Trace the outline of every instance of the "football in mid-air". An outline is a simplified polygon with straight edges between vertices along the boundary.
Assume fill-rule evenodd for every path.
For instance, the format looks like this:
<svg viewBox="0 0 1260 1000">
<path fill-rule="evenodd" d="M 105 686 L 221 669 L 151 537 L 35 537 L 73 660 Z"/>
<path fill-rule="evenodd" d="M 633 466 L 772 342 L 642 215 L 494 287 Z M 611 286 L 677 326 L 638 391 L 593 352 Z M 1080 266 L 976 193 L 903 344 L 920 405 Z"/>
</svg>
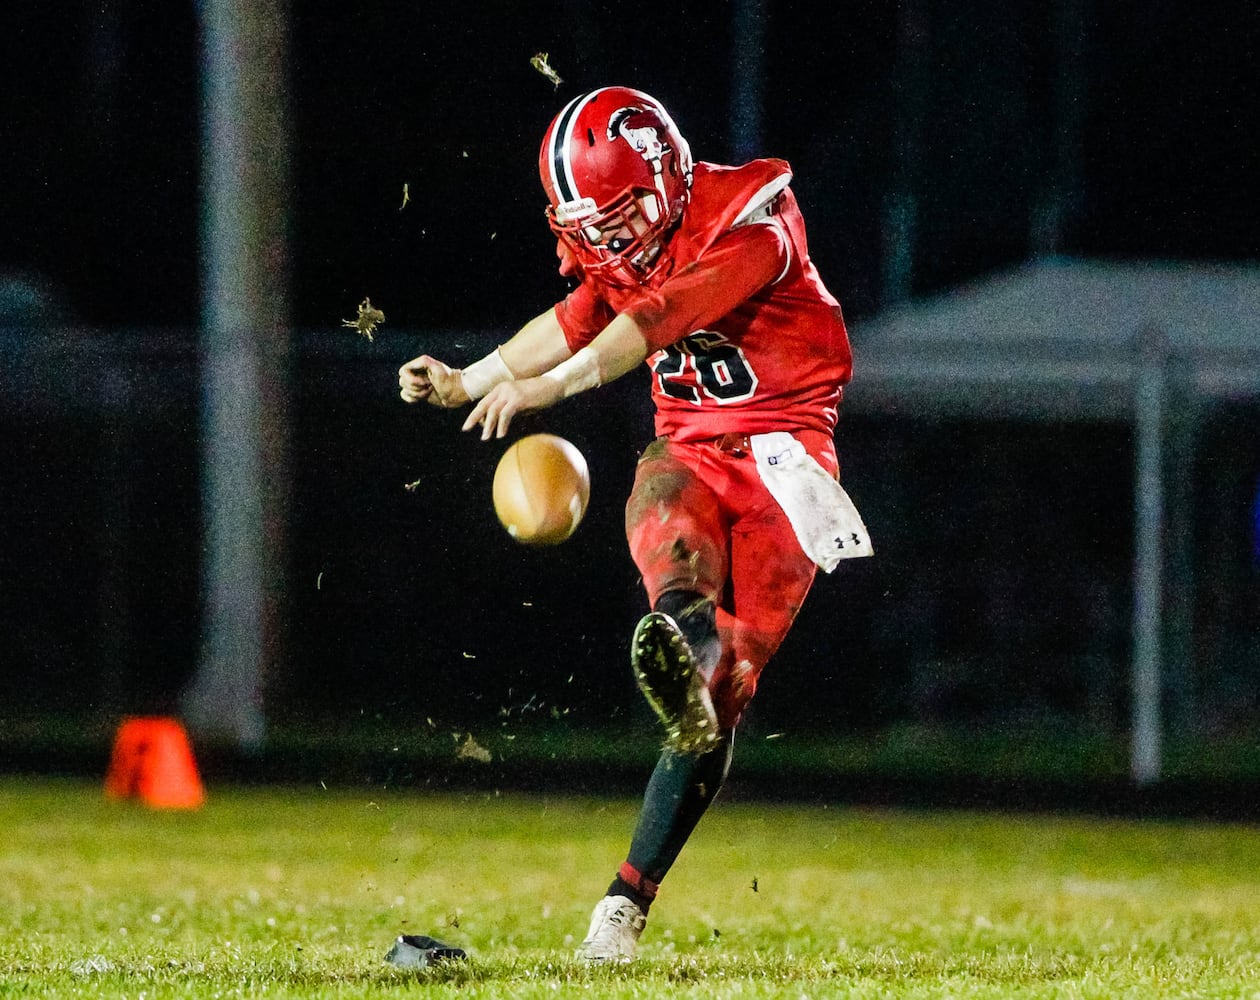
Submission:
<svg viewBox="0 0 1260 1000">
<path fill-rule="evenodd" d="M 508 533 L 519 542 L 532 545 L 555 545 L 569 538 L 579 525 L 586 511 L 590 493 L 589 469 L 580 450 L 564 438 L 549 434 L 532 434 L 513 443 L 502 456 L 495 471 L 492 493 L 496 514 Z"/>
</svg>

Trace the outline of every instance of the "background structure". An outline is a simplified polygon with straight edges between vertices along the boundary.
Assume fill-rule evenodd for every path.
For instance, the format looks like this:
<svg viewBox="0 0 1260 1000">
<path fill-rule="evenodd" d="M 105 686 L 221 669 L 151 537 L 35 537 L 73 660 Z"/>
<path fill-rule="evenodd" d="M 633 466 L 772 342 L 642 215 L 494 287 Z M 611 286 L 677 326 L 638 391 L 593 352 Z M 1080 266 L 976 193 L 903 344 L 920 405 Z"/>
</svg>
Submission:
<svg viewBox="0 0 1260 1000">
<path fill-rule="evenodd" d="M 470 361 L 562 295 L 535 170 L 537 145 L 549 119 L 571 95 L 612 81 L 642 87 L 665 101 L 701 159 L 778 155 L 792 162 L 817 265 L 850 318 L 858 369 L 838 438 L 848 484 L 876 536 L 880 557 L 823 579 L 758 697 L 749 731 L 891 746 L 899 732 L 983 732 L 1008 748 L 1043 732 L 1061 749 L 1131 742 L 1135 597 L 1153 585 L 1161 644 L 1157 725 L 1179 741 L 1182 761 L 1249 774 L 1250 762 L 1202 748 L 1247 746 L 1260 718 L 1260 418 L 1255 371 L 1257 11 L 1243 3 L 873 3 L 804 14 L 781 2 L 684 3 L 628 21 L 621 6 L 598 3 L 367 4 L 326 13 L 242 0 L 195 5 L 17 0 L 0 13 L 5 101 L 0 260 L 0 507 L 8 529 L 0 549 L 0 713 L 10 734 L 108 730 L 122 713 L 185 711 L 208 662 L 228 660 L 257 694 L 225 732 L 257 751 L 279 727 L 350 733 L 361 719 L 473 729 L 523 719 L 620 734 L 644 722 L 624 666 L 624 640 L 643 603 L 620 533 L 620 506 L 651 421 L 640 376 L 525 422 L 572 438 L 592 461 L 593 508 L 574 540 L 551 552 L 518 549 L 498 529 L 487 498 L 498 452 L 457 433 L 458 417 L 410 410 L 396 400 L 394 369 L 420 350 Z M 1073 290 L 1078 260 L 1091 275 L 1141 275 L 1154 296 L 1197 273 L 1238 281 L 1223 326 L 1163 329 L 1157 420 L 1165 446 L 1144 466 L 1128 400 L 1143 399 L 1139 345 L 1105 337 L 1123 303 L 1105 280 L 1084 303 Z M 251 448 L 270 492 L 243 552 L 267 556 L 235 585 L 213 526 L 231 516 L 234 392 L 258 407 Z M 212 209 L 225 129 L 272 188 L 243 223 Z M 251 248 L 278 240 L 256 269 L 278 281 L 239 321 L 227 231 Z M 224 96 L 225 73 L 248 70 L 246 49 L 215 49 L 215 30 L 259 42 L 258 17 L 278 41 L 249 49 L 276 74 L 246 95 Z M 244 323 L 275 384 L 234 375 L 233 323 Z M 215 584 L 255 592 L 248 635 L 214 611 Z M 372 343 L 340 325 L 368 295 L 389 317 Z M 1157 525 L 1163 577 L 1134 578 L 1146 523 Z M 529 62 L 544 51 L 564 82 L 555 88 Z"/>
</svg>

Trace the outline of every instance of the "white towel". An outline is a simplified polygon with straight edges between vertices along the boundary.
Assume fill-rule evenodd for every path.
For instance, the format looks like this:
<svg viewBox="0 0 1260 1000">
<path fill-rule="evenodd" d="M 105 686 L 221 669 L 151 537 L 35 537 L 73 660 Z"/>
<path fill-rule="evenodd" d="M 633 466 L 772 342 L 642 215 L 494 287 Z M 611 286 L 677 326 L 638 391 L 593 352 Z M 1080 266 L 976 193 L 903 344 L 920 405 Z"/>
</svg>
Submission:
<svg viewBox="0 0 1260 1000">
<path fill-rule="evenodd" d="M 760 475 L 768 490 L 789 519 L 804 552 L 826 572 L 831 572 L 842 559 L 870 556 L 873 550 L 866 528 L 855 506 L 843 488 L 806 450 L 802 444 L 785 431 L 751 436 L 751 444 Z"/>
</svg>

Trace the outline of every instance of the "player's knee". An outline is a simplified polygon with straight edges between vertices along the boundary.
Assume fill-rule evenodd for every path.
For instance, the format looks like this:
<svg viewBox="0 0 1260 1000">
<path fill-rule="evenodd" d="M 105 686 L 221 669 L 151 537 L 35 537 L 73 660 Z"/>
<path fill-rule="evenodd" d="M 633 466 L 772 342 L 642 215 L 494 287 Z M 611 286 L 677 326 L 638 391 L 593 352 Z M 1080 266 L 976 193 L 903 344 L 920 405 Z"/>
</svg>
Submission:
<svg viewBox="0 0 1260 1000">
<path fill-rule="evenodd" d="M 747 659 L 738 661 L 728 670 L 722 672 L 714 677 L 710 687 L 713 702 L 719 725 L 724 730 L 735 728 L 756 691 L 759 672 Z"/>
</svg>

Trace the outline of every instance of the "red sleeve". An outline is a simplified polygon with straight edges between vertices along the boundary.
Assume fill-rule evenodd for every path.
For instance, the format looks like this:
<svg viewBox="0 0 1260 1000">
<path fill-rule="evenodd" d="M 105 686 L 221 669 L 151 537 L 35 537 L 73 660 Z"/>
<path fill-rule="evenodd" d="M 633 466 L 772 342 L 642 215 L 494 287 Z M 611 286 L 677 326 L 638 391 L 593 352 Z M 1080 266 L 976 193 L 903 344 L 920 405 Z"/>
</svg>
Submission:
<svg viewBox="0 0 1260 1000">
<path fill-rule="evenodd" d="M 575 352 L 590 342 L 614 317 L 613 309 L 593 293 L 584 282 L 554 307 L 556 315 L 570 349 Z"/>
<path fill-rule="evenodd" d="M 787 241 L 775 223 L 755 223 L 738 227 L 722 236 L 698 259 L 667 279 L 660 287 L 637 298 L 623 310 L 636 321 L 644 335 L 650 351 L 659 350 L 715 322 L 783 274 L 790 262 Z"/>
</svg>

